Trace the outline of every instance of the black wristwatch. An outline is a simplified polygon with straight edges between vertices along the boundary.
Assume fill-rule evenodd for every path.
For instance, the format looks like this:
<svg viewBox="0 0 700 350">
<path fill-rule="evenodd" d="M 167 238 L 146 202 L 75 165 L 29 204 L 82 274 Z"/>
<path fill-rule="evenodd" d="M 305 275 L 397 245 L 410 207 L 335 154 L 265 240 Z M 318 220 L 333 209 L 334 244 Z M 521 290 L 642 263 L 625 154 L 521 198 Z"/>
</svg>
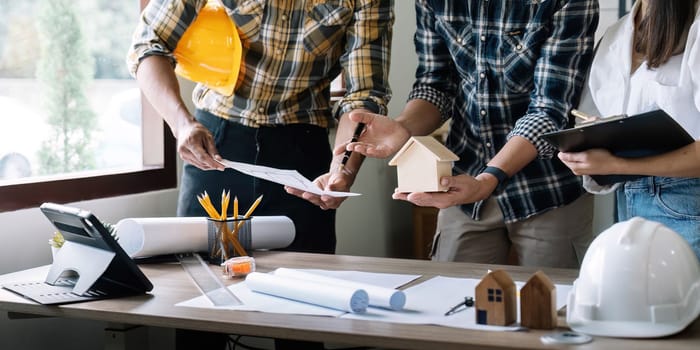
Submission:
<svg viewBox="0 0 700 350">
<path fill-rule="evenodd" d="M 487 166 L 483 171 L 483 173 L 487 173 L 492 175 L 495 176 L 498 182 L 498 186 L 496 187 L 501 187 L 503 184 L 509 177 L 503 170 L 497 167 L 491 166 Z"/>
</svg>

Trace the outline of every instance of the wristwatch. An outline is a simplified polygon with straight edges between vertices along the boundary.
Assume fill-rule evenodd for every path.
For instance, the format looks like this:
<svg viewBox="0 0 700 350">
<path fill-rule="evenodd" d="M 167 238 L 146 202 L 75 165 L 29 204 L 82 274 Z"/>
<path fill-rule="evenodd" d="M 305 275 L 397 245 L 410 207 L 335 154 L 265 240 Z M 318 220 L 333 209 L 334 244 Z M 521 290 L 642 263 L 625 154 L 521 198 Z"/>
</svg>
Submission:
<svg viewBox="0 0 700 350">
<path fill-rule="evenodd" d="M 493 166 L 487 166 L 483 171 L 483 173 L 487 173 L 492 175 L 495 176 L 498 182 L 498 187 L 499 187 L 510 177 L 503 170 L 497 167 Z"/>
</svg>

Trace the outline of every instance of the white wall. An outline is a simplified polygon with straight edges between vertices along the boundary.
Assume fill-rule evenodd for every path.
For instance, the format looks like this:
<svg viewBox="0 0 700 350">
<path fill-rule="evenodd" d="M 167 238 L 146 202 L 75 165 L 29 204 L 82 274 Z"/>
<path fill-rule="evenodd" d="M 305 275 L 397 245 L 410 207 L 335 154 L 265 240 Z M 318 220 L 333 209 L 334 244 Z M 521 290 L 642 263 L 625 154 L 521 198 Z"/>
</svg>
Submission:
<svg viewBox="0 0 700 350">
<path fill-rule="evenodd" d="M 396 169 L 387 165 L 389 159 L 366 159 L 351 191 L 362 193 L 361 197 L 349 198 L 337 211 L 337 234 L 338 238 L 337 253 L 370 256 L 409 257 L 412 252 L 412 237 L 411 206 L 407 202 L 391 200 L 391 195 L 396 187 Z M 412 84 L 417 60 L 413 43 L 413 33 L 415 26 L 415 9 L 412 1 L 396 0 L 395 5 L 396 19 L 392 44 L 390 80 L 393 96 L 389 105 L 389 116 L 395 116 L 402 110 Z"/>
</svg>

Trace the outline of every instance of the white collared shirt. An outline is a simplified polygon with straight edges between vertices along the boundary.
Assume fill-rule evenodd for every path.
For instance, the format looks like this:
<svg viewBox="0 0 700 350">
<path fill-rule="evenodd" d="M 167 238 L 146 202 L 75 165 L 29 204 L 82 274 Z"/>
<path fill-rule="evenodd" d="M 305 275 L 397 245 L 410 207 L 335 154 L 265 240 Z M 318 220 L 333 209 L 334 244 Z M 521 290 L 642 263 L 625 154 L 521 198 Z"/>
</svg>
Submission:
<svg viewBox="0 0 700 350">
<path fill-rule="evenodd" d="M 605 116 L 624 114 L 633 115 L 661 108 L 670 115 L 696 139 L 700 139 L 700 11 L 696 12 L 695 20 L 689 31 L 685 51 L 675 56 L 658 68 L 650 70 L 644 61 L 632 75 L 631 70 L 633 28 L 633 14 L 638 10 L 639 2 L 637 2 L 631 12 L 609 28 L 603 37 L 593 62 L 579 108 L 582 111 L 592 115 Z"/>
</svg>

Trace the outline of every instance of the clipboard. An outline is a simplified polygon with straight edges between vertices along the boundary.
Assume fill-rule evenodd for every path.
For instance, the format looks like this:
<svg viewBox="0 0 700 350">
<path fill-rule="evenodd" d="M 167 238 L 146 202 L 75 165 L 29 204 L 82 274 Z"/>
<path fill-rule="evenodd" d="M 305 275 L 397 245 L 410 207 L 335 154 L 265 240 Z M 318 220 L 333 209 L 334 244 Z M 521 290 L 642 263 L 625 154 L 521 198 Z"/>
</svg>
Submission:
<svg viewBox="0 0 700 350">
<path fill-rule="evenodd" d="M 670 116 L 662 110 L 656 110 L 630 116 L 624 115 L 601 119 L 597 121 L 585 123 L 575 127 L 544 134 L 540 136 L 563 152 L 578 152 L 596 148 L 604 148 L 619 157 L 628 158 L 642 157 L 665 153 L 682 147 L 694 142 L 694 138 Z M 599 185 L 607 185 L 619 182 L 633 180 L 644 176 L 642 175 L 593 175 L 592 177 Z"/>
</svg>

